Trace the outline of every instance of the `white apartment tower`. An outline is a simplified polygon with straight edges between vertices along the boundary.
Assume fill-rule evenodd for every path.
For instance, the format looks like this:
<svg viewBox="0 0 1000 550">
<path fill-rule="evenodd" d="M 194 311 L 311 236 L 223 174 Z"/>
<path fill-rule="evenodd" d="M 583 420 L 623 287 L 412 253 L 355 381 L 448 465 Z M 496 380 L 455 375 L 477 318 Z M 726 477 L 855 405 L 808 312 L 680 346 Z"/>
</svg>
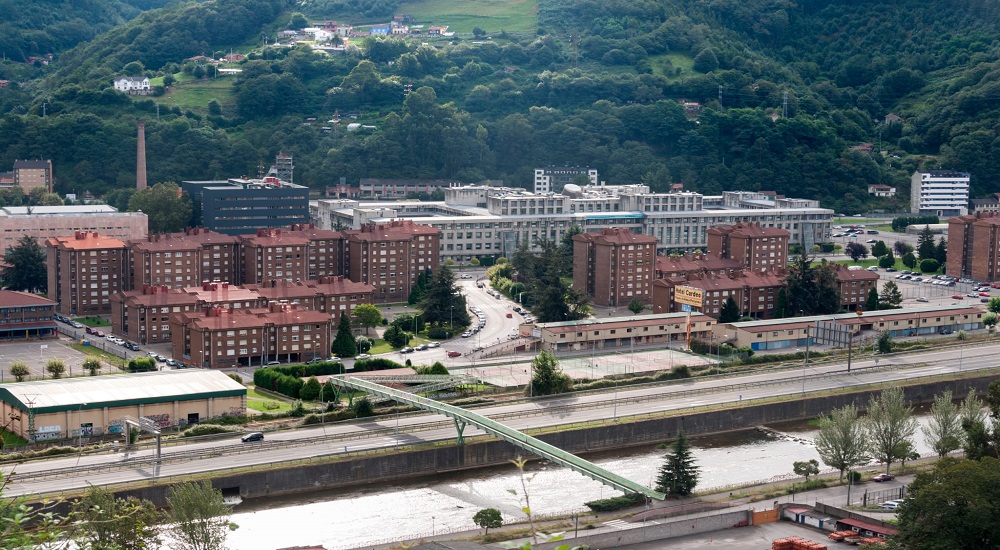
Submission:
<svg viewBox="0 0 1000 550">
<path fill-rule="evenodd" d="M 590 185 L 598 185 L 598 174 L 597 170 L 586 167 L 562 167 L 548 166 L 550 167 L 535 169 L 534 173 L 533 189 L 535 193 L 545 193 L 550 192 L 561 193 L 566 184 L 571 183 L 576 176 L 582 174 L 587 176 Z"/>
<path fill-rule="evenodd" d="M 911 213 L 919 215 L 935 215 L 942 218 L 964 215 L 968 214 L 970 173 L 948 170 L 932 170 L 930 171 L 916 171 L 911 178 Z"/>
</svg>

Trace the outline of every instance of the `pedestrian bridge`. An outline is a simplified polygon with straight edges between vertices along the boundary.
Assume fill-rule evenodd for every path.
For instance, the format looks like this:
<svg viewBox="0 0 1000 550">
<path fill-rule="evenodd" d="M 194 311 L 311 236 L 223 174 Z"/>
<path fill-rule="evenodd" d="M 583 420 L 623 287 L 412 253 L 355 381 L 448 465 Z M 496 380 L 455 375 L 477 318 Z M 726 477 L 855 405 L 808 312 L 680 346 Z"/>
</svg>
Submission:
<svg viewBox="0 0 1000 550">
<path fill-rule="evenodd" d="M 606 470 L 590 462 L 519 431 L 467 410 L 403 391 L 393 389 L 371 381 L 353 377 L 330 377 L 332 383 L 347 388 L 365 391 L 371 395 L 394 400 L 445 416 L 453 420 L 458 434 L 458 444 L 464 443 L 463 432 L 467 425 L 471 425 L 493 436 L 615 489 L 627 493 L 638 493 L 657 500 L 664 500 L 666 495 Z"/>
</svg>

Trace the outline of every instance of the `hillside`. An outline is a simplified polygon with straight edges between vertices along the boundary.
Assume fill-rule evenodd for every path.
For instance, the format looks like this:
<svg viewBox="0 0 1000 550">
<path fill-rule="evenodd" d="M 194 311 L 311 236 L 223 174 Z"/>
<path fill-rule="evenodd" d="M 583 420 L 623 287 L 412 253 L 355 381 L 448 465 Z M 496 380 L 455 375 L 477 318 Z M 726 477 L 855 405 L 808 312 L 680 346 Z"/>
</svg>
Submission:
<svg viewBox="0 0 1000 550">
<path fill-rule="evenodd" d="M 214 0 L 149 11 L 61 55 L 42 83 L 48 116 L 40 119 L 41 93 L 32 98 L 23 90 L 0 90 L 0 109 L 12 110 L 0 120 L 0 167 L 17 158 L 52 156 L 67 188 L 106 192 L 130 181 L 135 118 L 146 118 L 150 181 L 214 178 L 253 172 L 280 150 L 295 156 L 296 181 L 319 187 L 346 177 L 434 177 L 473 181 L 487 177 L 526 186 L 535 166 L 573 164 L 594 166 L 608 183 L 644 182 L 661 191 L 676 182 L 708 194 L 727 189 L 769 190 L 817 199 L 848 215 L 869 209 L 898 210 L 906 205 L 909 175 L 917 167 L 946 167 L 972 171 L 975 196 L 1000 191 L 1000 142 L 997 138 L 1000 8 L 988 0 L 916 1 L 715 0 L 709 3 L 682 0 L 496 0 L 484 2 L 322 0 L 292 6 L 284 0 Z M 260 39 L 287 27 L 293 9 L 305 10 L 309 19 L 378 23 L 404 12 L 421 25 L 454 25 L 455 37 L 351 39 L 358 48 L 327 56 L 303 48 L 260 47 Z M 151 77 L 170 76 L 178 82 L 162 97 L 130 98 L 106 90 L 112 77 L 134 62 Z M 239 77 L 201 79 L 187 57 L 235 50 L 249 53 Z M 346 132 L 306 120 L 328 121 L 337 112 L 378 128 L 372 133 Z M 899 188 L 899 202 L 867 196 L 868 183 L 885 183 Z M 65 135 L 69 141 L 57 148 L 51 135 Z M 94 137 L 80 135 L 80 124 L 92 129 Z M 885 122 L 891 112 L 903 121 Z M 685 110 L 682 100 L 700 107 Z"/>
</svg>

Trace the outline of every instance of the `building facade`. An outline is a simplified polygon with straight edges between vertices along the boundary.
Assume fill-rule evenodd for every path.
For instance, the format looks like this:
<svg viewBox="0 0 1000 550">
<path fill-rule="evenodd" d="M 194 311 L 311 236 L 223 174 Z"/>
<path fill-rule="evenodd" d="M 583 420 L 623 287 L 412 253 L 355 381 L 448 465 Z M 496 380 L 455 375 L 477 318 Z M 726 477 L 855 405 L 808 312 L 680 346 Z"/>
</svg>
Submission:
<svg viewBox="0 0 1000 550">
<path fill-rule="evenodd" d="M 550 192 L 561 193 L 566 184 L 572 183 L 575 178 L 581 175 L 585 176 L 590 185 L 598 185 L 598 170 L 585 167 L 562 167 L 548 166 L 550 167 L 534 169 L 533 189 L 535 193 L 546 193 Z"/>
<path fill-rule="evenodd" d="M 968 213 L 970 178 L 969 173 L 950 170 L 934 170 L 930 171 L 916 171 L 911 177 L 911 213 L 919 215 L 935 215 L 939 217 L 964 216 Z"/>
<path fill-rule="evenodd" d="M 644 304 L 650 303 L 656 253 L 656 240 L 653 236 L 632 233 L 626 229 L 609 228 L 597 233 L 578 234 L 573 237 L 573 288 L 591 296 L 593 303 L 613 307 L 625 306 L 635 299 Z"/>
<path fill-rule="evenodd" d="M 290 303 L 306 309 L 324 312 L 331 316 L 335 326 L 339 322 L 342 315 L 352 315 L 357 305 L 373 303 L 374 287 L 370 285 L 352 281 L 343 277 L 335 277 L 331 276 L 312 281 L 291 283 L 286 281 L 266 283 L 262 285 L 246 285 L 247 289 L 256 292 L 261 298 L 261 308 L 271 303 Z"/>
<path fill-rule="evenodd" d="M 948 241 L 947 274 L 989 282 L 1000 280 L 1000 214 L 983 212 L 964 216 L 955 217 L 948 220 Z"/>
<path fill-rule="evenodd" d="M 13 167 L 14 181 L 14 185 L 20 187 L 25 194 L 29 194 L 32 189 L 39 188 L 51 193 L 53 191 L 54 177 L 51 160 L 15 160 Z"/>
<path fill-rule="evenodd" d="M 311 359 L 328 357 L 332 340 L 333 323 L 329 314 L 323 312 L 301 309 L 292 304 L 274 302 L 268 308 L 248 309 L 207 308 L 205 312 L 179 313 L 171 315 L 172 351 L 174 357 L 197 367 L 220 368 L 266 364 L 273 361 L 288 362 L 303 362 Z"/>
<path fill-rule="evenodd" d="M 755 272 L 786 268 L 788 258 L 789 231 L 783 229 L 762 227 L 758 224 L 748 223 L 739 223 L 734 225 L 714 227 L 706 231 L 708 243 L 708 254 L 738 261 L 742 266 Z"/>
<path fill-rule="evenodd" d="M 378 302 L 401 302 L 407 299 L 419 275 L 427 269 L 436 269 L 439 265 L 440 230 L 407 220 L 395 220 L 388 223 L 367 225 L 358 230 L 345 231 L 348 270 L 350 280 L 374 286 L 374 299 Z"/>
<path fill-rule="evenodd" d="M 54 338 L 58 336 L 57 324 L 53 317 L 57 303 L 50 300 L 28 293 L 6 290 L 0 290 L 0 341 L 10 341 L 47 338 Z"/>
<path fill-rule="evenodd" d="M 851 269 L 846 265 L 834 263 L 832 265 L 840 293 L 842 306 L 849 311 L 863 310 L 869 294 L 872 289 L 878 290 L 879 274 L 862 269 Z"/>
<path fill-rule="evenodd" d="M 126 277 L 127 265 L 125 244 L 120 240 L 102 236 L 95 232 L 79 232 L 70 238 L 57 237 L 47 239 L 48 296 L 57 303 L 57 311 L 65 315 L 98 315 L 111 313 L 111 295 L 122 290 Z"/>
<path fill-rule="evenodd" d="M 226 181 L 182 181 L 182 189 L 191 196 L 196 213 L 200 219 L 200 225 L 212 231 L 229 235 L 255 234 L 259 229 L 276 228 L 309 222 L 309 189 L 303 186 L 282 181 L 275 177 L 259 179 L 233 178 Z"/>
<path fill-rule="evenodd" d="M 127 76 L 125 77 L 119 77 L 114 79 L 113 84 L 115 90 L 131 95 L 147 95 L 152 92 L 149 78 L 145 77 L 135 77 Z"/>
<path fill-rule="evenodd" d="M 72 237 L 78 232 L 96 232 L 102 235 L 124 241 L 130 239 L 142 239 L 146 237 L 148 226 L 148 216 L 141 212 L 119 212 L 109 205 L 73 205 L 65 206 L 0 207 L 0 255 L 5 254 L 6 250 L 16 245 L 18 240 L 25 235 L 36 238 L 42 246 L 47 238 L 63 238 Z"/>
<path fill-rule="evenodd" d="M 689 332 L 692 339 L 704 339 L 712 334 L 715 320 L 702 314 L 673 313 L 623 317 L 608 317 L 566 322 L 523 324 L 520 329 L 521 334 L 536 334 L 541 348 L 548 351 L 571 351 L 625 349 L 640 345 L 680 343 L 686 343 Z"/>
</svg>

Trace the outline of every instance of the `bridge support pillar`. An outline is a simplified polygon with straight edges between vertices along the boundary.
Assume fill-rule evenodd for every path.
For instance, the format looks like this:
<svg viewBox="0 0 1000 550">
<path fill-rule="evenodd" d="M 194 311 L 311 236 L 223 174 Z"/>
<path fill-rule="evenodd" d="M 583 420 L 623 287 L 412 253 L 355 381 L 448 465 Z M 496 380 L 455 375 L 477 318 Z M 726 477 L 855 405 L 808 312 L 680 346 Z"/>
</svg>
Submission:
<svg viewBox="0 0 1000 550">
<path fill-rule="evenodd" d="M 455 418 L 454 421 L 457 433 L 456 445 L 464 445 L 464 438 L 463 433 L 465 428 L 467 424 Z"/>
</svg>

